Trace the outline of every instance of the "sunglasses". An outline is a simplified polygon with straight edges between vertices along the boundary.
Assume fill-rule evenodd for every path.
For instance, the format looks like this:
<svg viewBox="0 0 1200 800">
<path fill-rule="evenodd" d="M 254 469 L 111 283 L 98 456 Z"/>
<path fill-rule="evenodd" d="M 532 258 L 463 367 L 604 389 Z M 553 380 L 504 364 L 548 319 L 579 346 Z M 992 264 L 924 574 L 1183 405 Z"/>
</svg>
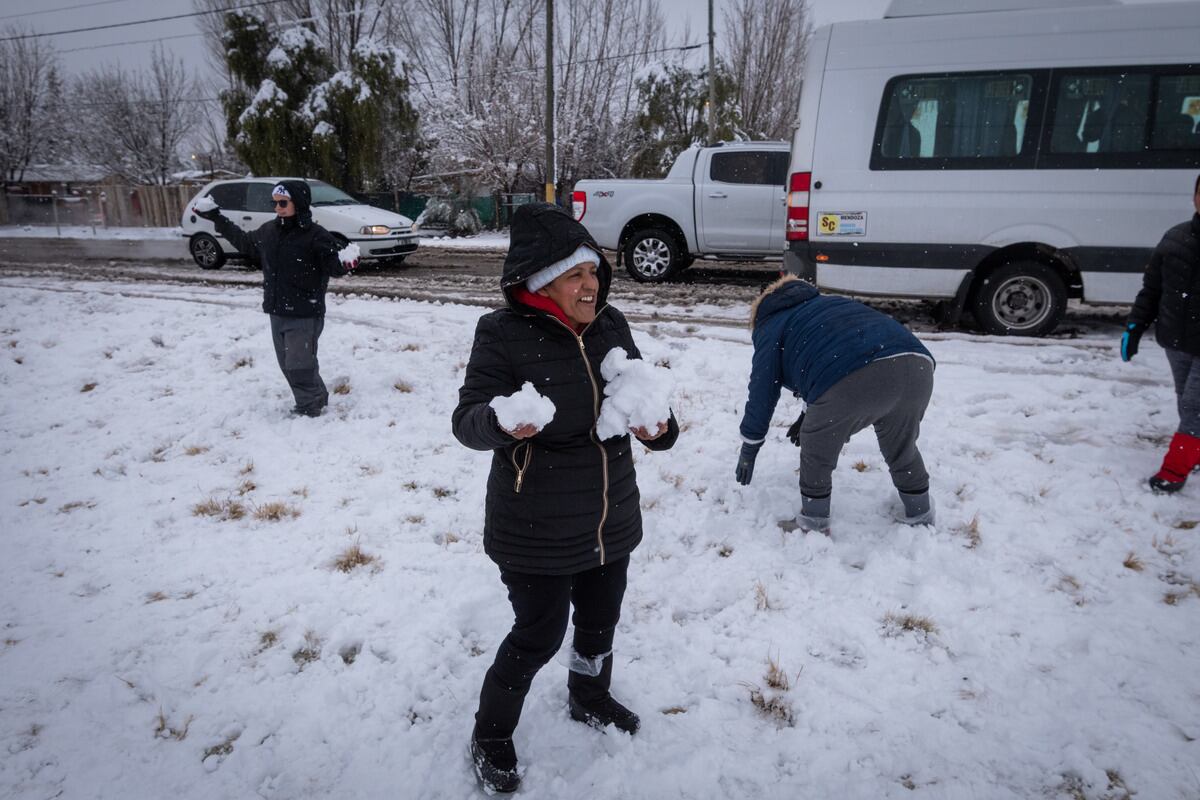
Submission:
<svg viewBox="0 0 1200 800">
<path fill-rule="evenodd" d="M 272 199 L 273 205 L 277 207 L 287 207 L 291 202 L 289 199 L 277 200 Z"/>
</svg>

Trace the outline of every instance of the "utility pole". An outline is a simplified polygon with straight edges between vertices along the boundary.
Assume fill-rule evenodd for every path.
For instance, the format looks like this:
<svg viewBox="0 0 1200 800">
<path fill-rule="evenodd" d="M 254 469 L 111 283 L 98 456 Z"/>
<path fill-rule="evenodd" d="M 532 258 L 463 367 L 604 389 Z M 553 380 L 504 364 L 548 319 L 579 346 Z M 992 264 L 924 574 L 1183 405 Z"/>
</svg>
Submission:
<svg viewBox="0 0 1200 800">
<path fill-rule="evenodd" d="M 553 0 L 546 0 L 545 90 L 546 106 L 545 123 L 546 127 L 545 134 L 546 141 L 545 162 L 545 201 L 551 203 L 556 201 L 555 121 L 554 76 L 553 63 L 554 57 Z"/>
<path fill-rule="evenodd" d="M 708 0 L 708 97 L 707 112 L 708 142 L 710 146 L 716 143 L 716 99 L 715 76 L 715 43 L 714 20 L 714 0 Z"/>
</svg>

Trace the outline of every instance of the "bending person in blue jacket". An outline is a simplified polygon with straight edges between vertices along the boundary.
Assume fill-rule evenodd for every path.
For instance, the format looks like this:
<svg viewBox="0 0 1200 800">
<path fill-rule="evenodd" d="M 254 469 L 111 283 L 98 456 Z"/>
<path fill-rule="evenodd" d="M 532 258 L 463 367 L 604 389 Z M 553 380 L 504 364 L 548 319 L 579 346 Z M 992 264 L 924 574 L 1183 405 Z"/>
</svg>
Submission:
<svg viewBox="0 0 1200 800">
<path fill-rule="evenodd" d="M 801 448 L 800 486 L 802 503 L 797 523 L 806 530 L 829 532 L 832 475 L 843 447 L 856 432 L 872 425 L 903 505 L 899 520 L 914 525 L 934 523 L 934 510 L 929 491 L 929 477 L 917 445 L 920 425 L 931 396 L 935 363 L 930 353 L 913 334 L 893 318 L 848 298 L 821 295 L 813 285 L 790 275 L 768 286 L 752 307 L 750 321 L 754 350 L 748 397 L 740 429 L 743 442 L 735 473 L 739 484 L 750 484 L 756 458 L 766 436 L 781 390 L 786 388 L 805 401 L 806 409 L 787 432 L 790 440 Z"/>
</svg>

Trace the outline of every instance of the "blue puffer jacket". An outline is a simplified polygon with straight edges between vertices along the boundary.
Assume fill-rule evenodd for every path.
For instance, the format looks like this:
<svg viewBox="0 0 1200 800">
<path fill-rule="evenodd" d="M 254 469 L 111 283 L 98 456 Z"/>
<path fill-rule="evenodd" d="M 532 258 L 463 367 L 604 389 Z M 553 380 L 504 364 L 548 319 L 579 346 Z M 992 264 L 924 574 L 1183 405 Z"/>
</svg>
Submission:
<svg viewBox="0 0 1200 800">
<path fill-rule="evenodd" d="M 754 351 L 747 404 L 739 430 L 745 442 L 756 443 L 764 440 L 781 391 L 785 388 L 812 404 L 827 390 L 847 375 L 877 360 L 908 353 L 932 357 L 918 339 L 896 320 L 861 303 L 844 297 L 820 295 L 817 289 L 807 282 L 796 280 L 783 283 L 758 303 L 753 334 Z"/>
</svg>

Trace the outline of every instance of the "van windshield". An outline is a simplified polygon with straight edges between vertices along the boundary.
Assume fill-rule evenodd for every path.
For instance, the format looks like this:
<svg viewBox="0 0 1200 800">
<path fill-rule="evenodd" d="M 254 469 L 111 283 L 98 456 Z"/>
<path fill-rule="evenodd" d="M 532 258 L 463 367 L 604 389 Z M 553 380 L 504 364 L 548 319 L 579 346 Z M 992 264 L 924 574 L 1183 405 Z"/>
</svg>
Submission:
<svg viewBox="0 0 1200 800">
<path fill-rule="evenodd" d="M 311 206 L 358 205 L 362 203 L 341 190 L 321 181 L 309 181 L 312 197 Z"/>
</svg>

